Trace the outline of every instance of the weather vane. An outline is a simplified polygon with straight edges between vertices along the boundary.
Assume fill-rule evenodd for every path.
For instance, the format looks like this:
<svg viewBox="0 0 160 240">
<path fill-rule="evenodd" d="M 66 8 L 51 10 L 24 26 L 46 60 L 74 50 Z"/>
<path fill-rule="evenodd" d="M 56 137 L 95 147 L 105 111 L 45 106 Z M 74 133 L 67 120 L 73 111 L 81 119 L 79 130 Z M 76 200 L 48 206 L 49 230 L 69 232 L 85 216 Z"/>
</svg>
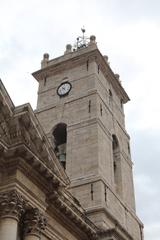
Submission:
<svg viewBox="0 0 160 240">
<path fill-rule="evenodd" d="M 82 35 L 82 36 L 77 37 L 76 42 L 74 45 L 74 49 L 73 50 L 75 51 L 79 49 L 87 47 L 89 42 L 89 38 L 85 36 L 86 29 L 85 31 L 84 25 L 82 29 L 81 27 Z"/>
</svg>

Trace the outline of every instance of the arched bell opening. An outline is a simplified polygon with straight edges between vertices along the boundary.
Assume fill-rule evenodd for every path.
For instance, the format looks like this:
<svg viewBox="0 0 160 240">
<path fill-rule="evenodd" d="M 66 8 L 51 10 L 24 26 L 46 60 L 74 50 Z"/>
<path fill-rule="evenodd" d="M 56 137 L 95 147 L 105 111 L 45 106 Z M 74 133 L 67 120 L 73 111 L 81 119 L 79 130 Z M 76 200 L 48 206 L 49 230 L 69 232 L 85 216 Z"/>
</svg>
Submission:
<svg viewBox="0 0 160 240">
<path fill-rule="evenodd" d="M 65 170 L 66 166 L 66 151 L 67 135 L 67 125 L 64 123 L 60 123 L 56 125 L 53 129 L 52 136 L 53 134 L 54 150 L 56 155 L 60 162 L 64 168 Z"/>
<path fill-rule="evenodd" d="M 112 135 L 112 145 L 113 161 L 113 168 L 114 178 L 114 182 L 116 190 L 116 192 L 121 193 L 121 169 L 120 152 L 119 143 L 117 138 L 116 135 Z"/>
</svg>

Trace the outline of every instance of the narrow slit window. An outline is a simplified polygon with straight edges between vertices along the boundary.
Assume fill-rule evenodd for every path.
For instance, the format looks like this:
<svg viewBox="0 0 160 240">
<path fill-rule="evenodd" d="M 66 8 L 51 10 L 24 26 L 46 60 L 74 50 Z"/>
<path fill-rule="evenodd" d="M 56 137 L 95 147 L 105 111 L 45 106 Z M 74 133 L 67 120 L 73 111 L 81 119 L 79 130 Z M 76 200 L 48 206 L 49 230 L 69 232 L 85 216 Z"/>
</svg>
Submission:
<svg viewBox="0 0 160 240">
<path fill-rule="evenodd" d="M 128 144 L 128 153 L 130 156 L 130 144 L 128 142 L 127 146 Z"/>
<path fill-rule="evenodd" d="M 86 63 L 87 70 L 88 72 L 89 66 L 89 61 L 88 59 Z"/>
<path fill-rule="evenodd" d="M 44 80 L 44 86 L 46 86 L 47 81 L 47 77 L 45 75 Z"/>
<path fill-rule="evenodd" d="M 100 69 L 100 64 L 97 65 L 97 71 L 99 75 Z"/>
<path fill-rule="evenodd" d="M 113 104 L 112 103 L 112 92 L 109 88 L 109 105 Z"/>
<path fill-rule="evenodd" d="M 102 117 L 103 111 L 102 104 L 100 104 L 100 113 Z"/>
<path fill-rule="evenodd" d="M 91 100 L 89 100 L 88 109 L 89 114 L 91 111 Z"/>
<path fill-rule="evenodd" d="M 123 110 L 123 99 L 121 99 L 120 102 L 121 107 Z"/>
</svg>

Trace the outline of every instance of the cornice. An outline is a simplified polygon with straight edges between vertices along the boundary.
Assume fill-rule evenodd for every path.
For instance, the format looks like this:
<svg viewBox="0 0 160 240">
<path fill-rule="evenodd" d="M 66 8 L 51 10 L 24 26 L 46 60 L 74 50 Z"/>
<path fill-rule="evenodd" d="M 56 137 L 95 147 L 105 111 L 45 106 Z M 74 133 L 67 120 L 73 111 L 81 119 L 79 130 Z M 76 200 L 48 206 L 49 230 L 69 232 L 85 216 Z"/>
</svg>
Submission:
<svg viewBox="0 0 160 240">
<path fill-rule="evenodd" d="M 105 185 L 118 201 L 125 210 L 129 213 L 130 213 L 133 218 L 138 222 L 139 222 L 140 225 L 143 226 L 142 222 L 139 219 L 136 215 L 136 212 L 125 203 L 122 200 L 119 195 L 115 193 L 115 192 L 112 188 L 112 187 L 103 177 L 98 175 L 96 176 L 92 175 L 94 176 L 89 176 L 91 177 L 86 180 L 83 180 L 79 181 L 79 179 L 73 179 L 70 188 L 74 188 L 78 187 L 82 185 L 86 185 L 91 183 L 95 183 L 99 181 L 102 181 L 104 185 Z M 93 211 L 90 209 L 88 210 L 87 211 Z"/>
<path fill-rule="evenodd" d="M 63 216 L 63 219 L 66 219 L 66 217 L 68 222 L 70 219 L 70 223 L 74 224 L 77 229 L 77 227 L 90 238 L 88 239 L 97 239 L 97 233 L 99 230 L 87 217 L 83 209 L 81 210 L 77 207 L 77 203 L 75 202 L 74 204 L 73 200 L 66 198 L 64 192 L 58 192 L 54 191 L 53 194 L 48 197 L 49 206 L 54 207 L 51 209 L 56 209 L 58 212 L 59 217 L 60 215 Z"/>
<path fill-rule="evenodd" d="M 9 112 L 12 113 L 12 111 L 14 108 L 15 107 L 5 87 L 2 82 L 0 78 L 0 103 L 2 100 L 3 104 L 3 105 L 7 105 Z"/>
<path fill-rule="evenodd" d="M 88 50 L 81 52 L 77 55 L 72 54 L 71 56 L 66 59 L 62 57 L 59 58 L 59 61 L 54 61 L 54 59 L 52 60 L 48 66 L 37 71 L 32 74 L 34 78 L 38 81 L 42 80 L 46 77 L 48 77 L 59 74 L 64 71 L 70 69 L 80 66 L 86 63 L 86 61 L 92 62 L 96 62 L 99 67 L 99 70 L 103 73 L 105 77 L 111 84 L 119 96 L 123 99 L 123 103 L 125 103 L 129 101 L 130 100 L 127 94 L 122 86 L 120 82 L 116 77 L 109 65 L 104 58 L 98 49 L 98 48 L 89 49 L 85 48 Z"/>
<path fill-rule="evenodd" d="M 58 74 L 62 71 L 69 69 L 71 69 L 84 63 L 84 61 L 89 60 L 91 60 L 91 53 L 98 47 L 95 45 L 90 46 L 86 48 L 80 49 L 79 50 L 74 52 L 70 52 L 69 54 L 63 55 L 47 62 L 47 66 L 31 74 L 35 77 L 35 79 L 38 81 L 42 80 L 45 77 L 47 77 Z"/>
<path fill-rule="evenodd" d="M 125 237 L 121 239 L 126 240 L 124 239 L 129 240 L 127 239 L 132 240 L 134 240 L 133 236 L 131 236 L 129 232 L 123 227 L 119 221 L 120 220 L 117 220 L 109 210 L 108 208 L 104 208 L 106 207 L 99 205 L 101 206 L 94 208 L 95 207 L 88 208 L 86 211 L 88 217 L 91 213 L 94 213 L 98 211 L 98 212 L 101 211 L 103 212 L 111 219 L 115 226 L 116 231 L 122 236 L 123 236 Z M 129 209 L 129 212 L 127 208 L 126 207 L 126 211 L 130 213 L 134 219 L 135 220 L 137 221 L 139 226 L 142 228 L 143 228 L 143 224 L 142 223 L 135 214 L 133 214 Z M 106 232 L 108 231 L 104 231 L 104 233 Z M 109 230 L 111 230 L 110 228 Z"/>
<path fill-rule="evenodd" d="M 134 239 L 130 236 L 123 236 L 125 235 L 119 232 L 117 227 L 114 228 L 110 229 L 109 229 L 105 231 L 100 231 L 98 235 L 99 235 L 102 240 L 104 239 L 107 240 L 113 239 L 114 240 L 132 240 Z"/>
<path fill-rule="evenodd" d="M 123 87 L 120 82 L 116 77 L 108 63 L 107 63 L 102 55 L 98 49 L 97 50 L 98 54 L 97 55 L 96 61 L 99 66 L 100 69 L 103 73 L 106 78 L 111 84 L 119 96 L 123 99 L 123 103 L 125 103 L 129 101 L 130 100 L 129 97 Z"/>
<path fill-rule="evenodd" d="M 3 165 L 3 169 L 4 171 L 5 167 L 9 170 L 10 169 L 23 169 L 25 174 L 27 174 L 27 165 L 29 165 L 30 173 L 30 178 L 32 175 L 32 171 L 37 173 L 38 179 L 40 181 L 42 181 L 42 179 L 46 179 L 44 180 L 49 184 L 45 187 L 49 190 L 49 185 L 51 188 L 50 192 L 51 191 L 56 187 L 61 186 L 65 187 L 66 186 L 65 182 L 63 182 L 61 178 L 60 178 L 56 175 L 55 171 L 52 170 L 44 163 L 24 144 L 19 144 L 16 146 L 10 147 L 6 147 L 1 150 L 1 154 L 0 159 L 2 167 Z M 0 141 L 0 146 L 2 146 L 1 143 Z M 40 184 L 43 186 L 43 183 Z"/>
</svg>

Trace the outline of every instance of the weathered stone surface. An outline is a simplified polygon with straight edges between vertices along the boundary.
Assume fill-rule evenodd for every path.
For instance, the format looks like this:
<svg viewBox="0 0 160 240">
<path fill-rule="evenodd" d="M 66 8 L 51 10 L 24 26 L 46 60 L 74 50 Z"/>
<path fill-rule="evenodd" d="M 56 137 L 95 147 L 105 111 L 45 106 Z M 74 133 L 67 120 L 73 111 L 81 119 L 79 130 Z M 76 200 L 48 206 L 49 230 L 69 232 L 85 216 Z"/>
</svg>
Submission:
<svg viewBox="0 0 160 240">
<path fill-rule="evenodd" d="M 88 48 L 83 48 L 76 52 L 67 54 L 54 60 L 50 60 L 47 67 L 36 72 L 32 75 L 39 81 L 38 100 L 36 114 L 45 132 L 53 143 L 52 129 L 59 123 L 63 123 L 67 124 L 67 133 L 66 172 L 71 181 L 70 190 L 73 195 L 78 199 L 87 212 L 89 217 L 96 225 L 104 230 L 113 227 L 118 220 L 119 225 L 131 235 L 135 239 L 141 239 L 140 228 L 141 223 L 136 216 L 132 170 L 132 163 L 129 148 L 129 136 L 125 129 L 125 123 L 123 106 L 129 99 L 119 80 L 118 75 L 113 73 L 108 63 L 98 50 L 96 46 L 92 47 L 88 46 Z M 117 139 L 119 147 L 117 158 L 118 176 L 118 182 L 115 184 L 115 179 L 113 155 L 113 134 Z M 68 95 L 60 98 L 57 93 L 57 89 L 65 80 L 71 83 L 72 88 Z M 44 85 L 44 74 L 48 74 Z"/>
</svg>

